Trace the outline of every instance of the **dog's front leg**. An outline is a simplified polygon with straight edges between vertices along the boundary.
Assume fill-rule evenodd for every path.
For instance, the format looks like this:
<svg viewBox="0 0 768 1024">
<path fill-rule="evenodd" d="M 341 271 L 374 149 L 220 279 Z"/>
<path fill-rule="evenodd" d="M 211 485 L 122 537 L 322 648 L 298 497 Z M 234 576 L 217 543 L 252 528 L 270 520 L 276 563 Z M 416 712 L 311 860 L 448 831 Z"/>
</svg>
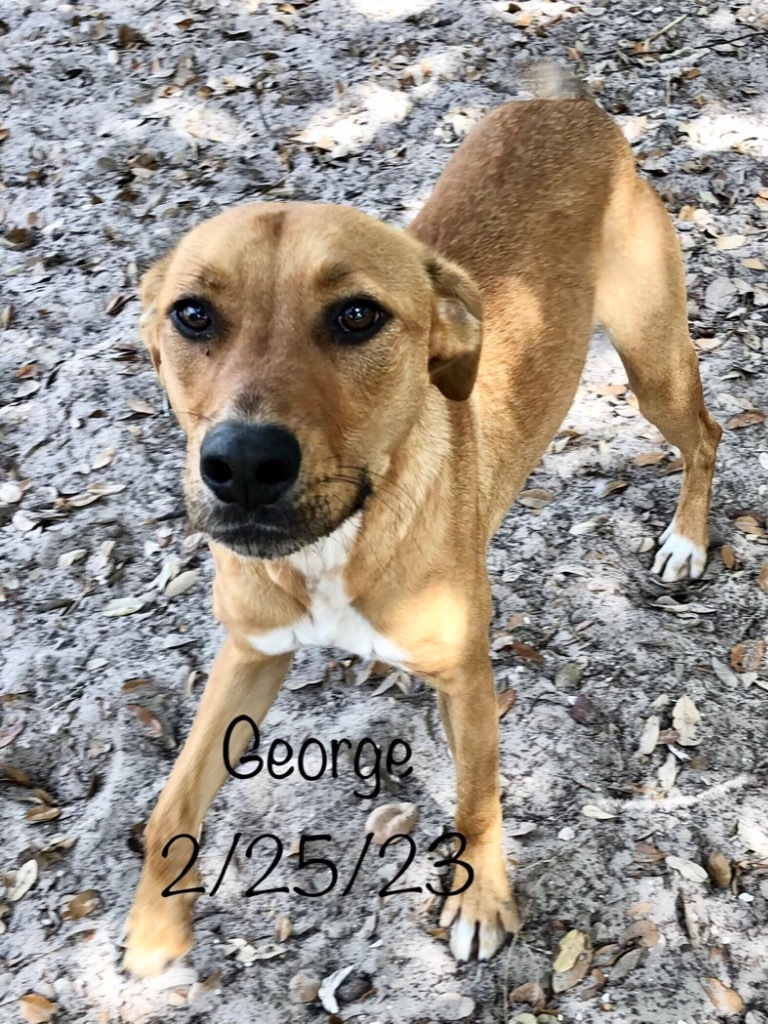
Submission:
<svg viewBox="0 0 768 1024">
<path fill-rule="evenodd" d="M 163 858 L 163 850 L 174 836 L 185 834 L 198 837 L 205 812 L 227 776 L 223 750 L 228 725 L 239 715 L 246 715 L 259 724 L 272 703 L 289 668 L 292 654 L 267 658 L 230 636 L 225 642 L 213 666 L 193 726 L 145 830 L 145 863 L 129 917 L 124 967 L 140 977 L 160 973 L 168 963 L 187 952 L 193 943 L 192 912 L 195 894 L 161 896 L 163 889 L 178 879 L 174 888 L 190 888 L 199 884 L 193 869 L 182 876 L 191 853 L 190 840 L 176 840 Z M 230 762 L 235 765 L 254 735 L 246 722 L 234 728 L 228 747 Z"/>
<path fill-rule="evenodd" d="M 503 943 L 507 934 L 519 929 L 518 917 L 504 861 L 499 780 L 498 713 L 491 665 L 483 636 L 483 648 L 456 668 L 431 676 L 430 680 L 437 690 L 441 716 L 454 758 L 457 784 L 456 830 L 466 840 L 466 848 L 457 858 L 471 865 L 475 877 L 465 892 L 447 898 L 441 918 L 443 928 L 452 925 L 451 951 L 458 960 L 467 960 L 476 954 L 481 960 L 491 957 Z M 467 877 L 466 870 L 457 865 L 451 889 L 460 889 Z"/>
</svg>

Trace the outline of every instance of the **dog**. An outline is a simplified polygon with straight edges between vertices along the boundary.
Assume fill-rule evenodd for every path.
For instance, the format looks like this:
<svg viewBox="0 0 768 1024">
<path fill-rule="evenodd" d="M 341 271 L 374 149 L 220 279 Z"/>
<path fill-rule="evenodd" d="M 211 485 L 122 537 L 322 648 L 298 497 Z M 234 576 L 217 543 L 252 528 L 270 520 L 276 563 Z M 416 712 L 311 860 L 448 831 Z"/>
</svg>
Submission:
<svg viewBox="0 0 768 1024">
<path fill-rule="evenodd" d="M 215 565 L 213 612 L 228 630 L 188 738 L 146 827 L 143 870 L 128 921 L 124 966 L 139 977 L 156 973 L 192 947 L 193 894 L 162 899 L 161 890 L 184 871 L 189 851 L 183 842 L 164 847 L 177 834 L 198 835 L 207 808 L 225 779 L 221 738 L 238 715 L 261 723 L 301 645 L 336 646 L 404 668 L 432 684 L 456 768 L 456 829 L 467 841 L 462 857 L 474 870 L 474 883 L 445 901 L 441 919 L 456 959 L 489 958 L 520 925 L 503 855 L 496 696 L 487 642 L 492 606 L 485 551 L 501 520 L 569 411 L 596 325 L 605 329 L 619 353 L 642 412 L 683 455 L 680 499 L 652 566 L 665 582 L 699 577 L 705 565 L 712 477 L 721 430 L 705 409 L 695 350 L 689 337 L 683 262 L 671 220 L 651 187 L 638 177 L 630 149 L 617 125 L 563 72 L 540 98 L 506 103 L 486 115 L 462 142 L 415 221 L 404 231 L 344 206 L 303 203 L 256 203 L 232 208 L 197 226 L 141 280 L 142 335 L 189 445 L 184 484 L 190 524 L 208 536 Z M 241 721 L 232 731 L 232 757 L 241 757 L 254 733 Z"/>
</svg>

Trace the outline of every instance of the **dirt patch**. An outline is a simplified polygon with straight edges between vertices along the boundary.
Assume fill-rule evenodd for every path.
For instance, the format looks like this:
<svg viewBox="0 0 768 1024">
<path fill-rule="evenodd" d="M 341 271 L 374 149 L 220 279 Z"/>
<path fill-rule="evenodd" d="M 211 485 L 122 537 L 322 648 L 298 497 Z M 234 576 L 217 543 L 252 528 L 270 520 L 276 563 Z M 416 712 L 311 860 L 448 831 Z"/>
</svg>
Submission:
<svg viewBox="0 0 768 1024">
<path fill-rule="evenodd" d="M 768 412 L 765 380 L 767 275 L 765 3 L 699 8 L 601 3 L 382 0 L 75 4 L 39 1 L 4 10 L 0 24 L 0 151 L 3 193 L 0 433 L 0 647 L 2 651 L 3 871 L 38 865 L 29 891 L 4 905 L 0 1016 L 39 1012 L 54 1001 L 57 1022 L 298 1022 L 330 1018 L 320 1005 L 289 1002 L 289 983 L 301 970 L 318 980 L 352 966 L 337 993 L 343 1022 L 473 1021 L 545 1020 L 702 1024 L 731 1008 L 750 1024 L 765 1024 L 768 940 L 766 590 L 766 425 L 748 411 Z M 221 638 L 209 612 L 210 563 L 203 546 L 187 536 L 178 486 L 183 443 L 137 338 L 135 287 L 140 272 L 191 225 L 229 204 L 257 198 L 347 202 L 396 223 L 407 223 L 474 119 L 518 91 L 520 64 L 534 56 L 548 56 L 579 68 L 620 121 L 679 228 L 689 270 L 690 314 L 710 410 L 725 425 L 715 485 L 710 562 L 703 581 L 685 590 L 662 587 L 650 577 L 651 543 L 670 519 L 680 484 L 672 451 L 636 412 L 618 359 L 599 339 L 565 429 L 528 484 L 549 494 L 512 510 L 489 553 L 496 609 L 493 640 L 498 690 L 515 688 L 518 701 L 502 722 L 505 832 L 526 924 L 517 941 L 488 964 L 456 966 L 437 928 L 436 902 L 425 893 L 378 898 L 400 855 L 367 858 L 352 892 L 313 899 L 279 893 L 243 898 L 272 856 L 265 840 L 249 862 L 239 850 L 216 897 L 198 903 L 198 943 L 188 960 L 156 983 L 140 984 L 119 974 L 121 929 L 141 864 L 131 826 L 146 819 L 188 728 L 202 681 Z M 421 683 L 377 691 L 379 679 L 356 684 L 338 663 L 324 682 L 283 692 L 266 722 L 264 737 L 408 740 L 414 773 L 373 801 L 358 798 L 352 769 L 335 781 L 230 781 L 207 819 L 201 865 L 209 886 L 216 879 L 235 835 L 278 835 L 287 853 L 264 887 L 299 878 L 289 847 L 303 833 L 330 834 L 329 854 L 349 878 L 372 804 L 396 799 L 418 805 L 417 855 L 403 884 L 423 886 L 435 877 L 427 847 L 452 822 L 453 775 L 430 691 Z M 584 981 L 551 995 L 552 962 L 568 932 L 582 932 L 592 960 Z M 671 732 L 675 703 L 687 694 L 702 716 L 695 747 Z M 332 652 L 297 657 L 291 681 L 321 680 Z M 727 862 L 724 887 L 679 864 L 703 865 L 716 852 Z M 189 570 L 189 589 L 166 597 L 166 580 Z M 86 890 L 97 891 L 66 912 L 68 897 Z M 11 875 L 8 896 L 17 895 L 25 876 Z"/>
</svg>

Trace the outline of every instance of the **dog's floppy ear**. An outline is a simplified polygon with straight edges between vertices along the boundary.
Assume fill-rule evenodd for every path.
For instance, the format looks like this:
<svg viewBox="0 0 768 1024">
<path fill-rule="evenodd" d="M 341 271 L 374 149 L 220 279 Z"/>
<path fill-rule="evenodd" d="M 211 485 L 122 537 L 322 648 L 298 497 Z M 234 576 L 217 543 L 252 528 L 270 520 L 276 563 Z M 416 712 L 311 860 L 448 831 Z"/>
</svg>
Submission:
<svg viewBox="0 0 768 1024">
<path fill-rule="evenodd" d="M 154 329 L 156 318 L 156 303 L 162 283 L 171 261 L 172 254 L 170 252 L 153 264 L 142 278 L 139 287 L 139 295 L 142 307 L 142 312 L 139 322 L 141 336 L 150 354 L 155 370 L 159 373 L 161 358 L 154 336 Z"/>
<path fill-rule="evenodd" d="M 479 290 L 468 274 L 457 265 L 437 255 L 431 254 L 427 259 L 427 268 L 433 283 L 435 298 L 428 367 L 432 383 L 450 400 L 465 401 L 471 394 L 477 373 L 482 342 L 482 304 Z"/>
</svg>

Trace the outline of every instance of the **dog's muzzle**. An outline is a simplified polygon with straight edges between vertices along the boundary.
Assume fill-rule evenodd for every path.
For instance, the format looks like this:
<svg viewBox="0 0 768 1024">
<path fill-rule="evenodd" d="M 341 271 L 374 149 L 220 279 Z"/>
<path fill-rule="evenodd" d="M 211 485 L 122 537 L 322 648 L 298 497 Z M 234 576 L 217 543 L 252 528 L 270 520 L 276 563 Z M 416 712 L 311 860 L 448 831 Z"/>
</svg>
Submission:
<svg viewBox="0 0 768 1024">
<path fill-rule="evenodd" d="M 224 422 L 213 427 L 204 437 L 200 451 L 199 473 L 206 493 L 202 498 L 194 497 L 188 502 L 190 519 L 195 528 L 209 535 L 211 539 L 245 556 L 272 559 L 286 556 L 331 533 L 347 519 L 362 509 L 371 491 L 366 475 L 361 473 L 359 479 L 344 481 L 354 492 L 340 514 L 334 514 L 332 504 L 320 493 L 300 493 L 298 481 L 302 458 L 299 443 L 291 432 L 279 425 Z"/>
</svg>

